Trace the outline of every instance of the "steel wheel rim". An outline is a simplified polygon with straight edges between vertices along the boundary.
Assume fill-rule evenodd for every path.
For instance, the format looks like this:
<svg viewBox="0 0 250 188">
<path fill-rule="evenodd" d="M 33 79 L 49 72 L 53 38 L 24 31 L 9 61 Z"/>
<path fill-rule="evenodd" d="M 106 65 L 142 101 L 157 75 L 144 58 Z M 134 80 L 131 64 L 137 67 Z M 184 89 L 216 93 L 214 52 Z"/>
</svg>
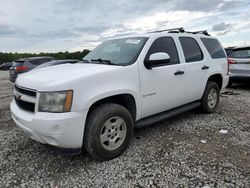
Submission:
<svg viewBox="0 0 250 188">
<path fill-rule="evenodd" d="M 216 89 L 212 88 L 209 93 L 208 96 L 208 105 L 210 109 L 211 107 L 211 109 L 215 107 L 217 103 L 218 97 L 218 95 Z"/>
<path fill-rule="evenodd" d="M 114 116 L 106 121 L 103 125 L 100 134 L 100 141 L 103 148 L 110 151 L 119 148 L 123 143 L 126 137 L 127 131 L 127 127 L 125 122 L 123 118 L 116 116 Z"/>
</svg>

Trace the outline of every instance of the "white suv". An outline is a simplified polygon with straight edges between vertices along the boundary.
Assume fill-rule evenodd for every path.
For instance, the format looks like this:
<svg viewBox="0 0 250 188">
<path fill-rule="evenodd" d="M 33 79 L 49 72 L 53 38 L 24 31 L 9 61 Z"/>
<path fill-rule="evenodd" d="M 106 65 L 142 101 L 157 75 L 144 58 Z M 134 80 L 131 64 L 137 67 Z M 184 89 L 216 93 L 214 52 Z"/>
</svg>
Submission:
<svg viewBox="0 0 250 188">
<path fill-rule="evenodd" d="M 14 98 L 11 104 L 12 117 L 15 123 L 31 138 L 39 142 L 60 148 L 72 154 L 78 154 L 84 147 L 90 155 L 98 159 L 107 160 L 118 156 L 126 149 L 133 134 L 133 129 L 161 121 L 169 117 L 200 106 L 205 113 L 211 113 L 215 111 L 219 102 L 220 92 L 228 83 L 228 65 L 225 52 L 216 38 L 211 37 L 205 32 L 185 32 L 182 28 L 170 30 L 160 31 L 110 40 L 104 42 L 86 56 L 80 64 L 66 64 L 42 69 L 21 75 L 17 79 L 14 92 Z"/>
</svg>

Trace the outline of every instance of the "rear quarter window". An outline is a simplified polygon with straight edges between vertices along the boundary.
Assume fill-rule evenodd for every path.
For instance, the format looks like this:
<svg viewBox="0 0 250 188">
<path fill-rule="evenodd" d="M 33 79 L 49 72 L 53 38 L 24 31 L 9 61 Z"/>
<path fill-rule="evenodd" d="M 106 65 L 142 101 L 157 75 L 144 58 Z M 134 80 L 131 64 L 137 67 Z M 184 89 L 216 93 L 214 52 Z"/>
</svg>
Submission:
<svg viewBox="0 0 250 188">
<path fill-rule="evenodd" d="M 209 53 L 211 57 L 211 58 L 216 59 L 222 58 L 226 58 L 226 55 L 222 47 L 218 41 L 217 39 L 207 38 L 201 38 L 201 40 Z"/>
</svg>

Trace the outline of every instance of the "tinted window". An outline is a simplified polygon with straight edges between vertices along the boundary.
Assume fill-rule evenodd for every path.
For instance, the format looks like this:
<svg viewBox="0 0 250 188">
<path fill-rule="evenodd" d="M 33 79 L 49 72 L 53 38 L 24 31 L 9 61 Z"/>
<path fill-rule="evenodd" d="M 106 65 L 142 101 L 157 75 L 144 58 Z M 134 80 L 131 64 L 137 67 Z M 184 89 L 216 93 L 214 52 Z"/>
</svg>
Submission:
<svg viewBox="0 0 250 188">
<path fill-rule="evenodd" d="M 194 39 L 190 37 L 180 37 L 179 39 L 183 50 L 186 62 L 192 62 L 199 61 L 203 59 L 203 55 L 199 46 L 195 39 Z"/>
<path fill-rule="evenodd" d="M 179 63 L 179 60 L 177 50 L 174 41 L 171 37 L 164 37 L 156 39 L 150 48 L 146 56 L 146 59 L 144 60 L 149 60 L 150 55 L 154 53 L 160 52 L 164 52 L 167 53 L 170 57 L 170 62 L 167 64 L 175 64 Z"/>
<path fill-rule="evenodd" d="M 34 65 L 40 65 L 46 62 L 51 61 L 51 59 L 46 59 L 48 58 L 44 59 L 40 59 L 32 60 L 29 62 Z"/>
<path fill-rule="evenodd" d="M 250 48 L 242 48 L 240 49 L 234 49 L 229 56 L 229 57 L 236 58 L 250 58 Z"/>
<path fill-rule="evenodd" d="M 206 38 L 201 38 L 202 41 L 208 51 L 210 55 L 213 59 L 224 58 L 226 57 L 225 53 L 223 49 L 219 43 L 216 39 Z"/>
</svg>

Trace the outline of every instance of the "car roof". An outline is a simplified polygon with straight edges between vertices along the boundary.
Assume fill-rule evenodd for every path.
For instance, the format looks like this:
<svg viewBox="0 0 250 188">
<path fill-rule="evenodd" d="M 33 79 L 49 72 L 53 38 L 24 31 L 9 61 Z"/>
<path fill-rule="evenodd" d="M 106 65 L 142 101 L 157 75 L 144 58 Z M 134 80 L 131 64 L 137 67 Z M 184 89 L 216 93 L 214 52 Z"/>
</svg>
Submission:
<svg viewBox="0 0 250 188">
<path fill-rule="evenodd" d="M 223 49 L 230 50 L 231 50 L 235 48 L 235 46 L 233 47 L 226 47 Z"/>
<path fill-rule="evenodd" d="M 81 61 L 78 59 L 65 59 L 61 60 L 53 60 L 48 62 L 72 62 L 73 61 L 74 62 Z"/>
<path fill-rule="evenodd" d="M 241 49 L 250 48 L 250 46 L 240 46 L 233 48 L 234 49 Z"/>
<path fill-rule="evenodd" d="M 131 38 L 136 37 L 140 37 L 155 38 L 167 36 L 178 36 L 189 37 L 198 38 L 196 37 L 203 38 L 209 38 L 216 39 L 216 37 L 211 36 L 206 32 L 208 31 L 199 31 L 197 32 L 181 31 L 177 29 L 184 29 L 182 28 L 178 28 L 176 29 L 172 29 L 159 31 L 155 31 L 146 33 L 139 33 L 127 35 L 124 35 L 119 37 L 111 38 L 111 40 L 114 39 Z"/>
<path fill-rule="evenodd" d="M 46 58 L 53 59 L 54 59 L 54 57 L 48 56 L 41 56 L 37 57 L 33 57 L 21 58 L 15 61 L 24 61 L 37 60 Z"/>
</svg>

